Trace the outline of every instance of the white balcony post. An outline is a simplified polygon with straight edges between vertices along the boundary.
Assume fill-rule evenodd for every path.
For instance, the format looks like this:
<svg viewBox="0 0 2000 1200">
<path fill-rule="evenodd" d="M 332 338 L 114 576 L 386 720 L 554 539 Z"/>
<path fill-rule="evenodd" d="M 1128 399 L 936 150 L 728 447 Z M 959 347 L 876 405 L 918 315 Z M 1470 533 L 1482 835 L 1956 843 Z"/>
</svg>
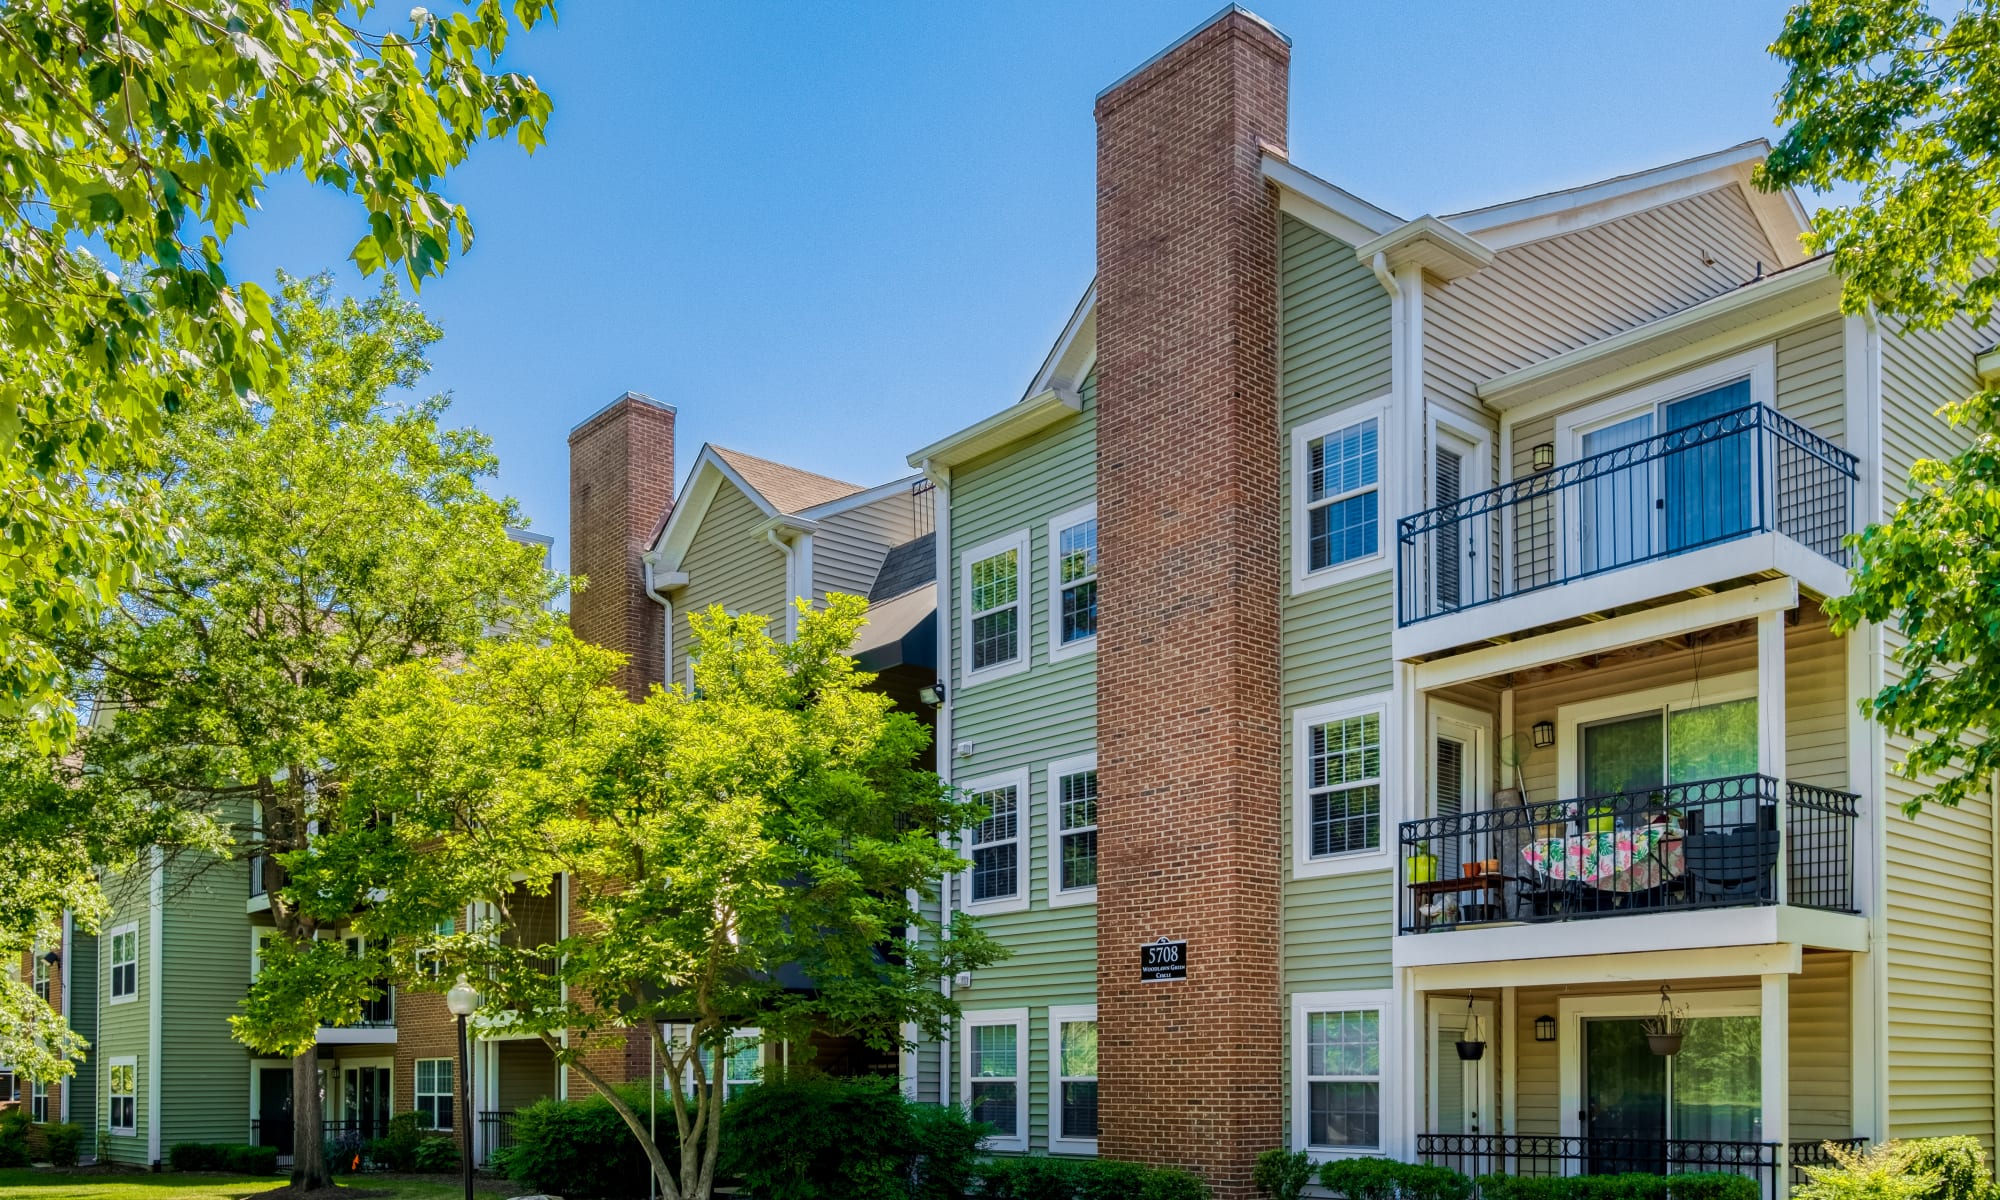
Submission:
<svg viewBox="0 0 2000 1200">
<path fill-rule="evenodd" d="M 1789 974 L 1771 973 L 1760 976 L 1760 1025 L 1761 1111 L 1764 1142 L 1777 1144 L 1775 1175 L 1779 1197 L 1789 1191 Z"/>
<path fill-rule="evenodd" d="M 1775 873 L 1775 897 L 1781 903 L 1787 899 L 1785 869 L 1788 852 L 1786 841 L 1786 712 L 1785 657 L 1786 612 L 1780 610 L 1762 612 L 1757 619 L 1759 751 L 1758 768 L 1761 773 L 1777 780 L 1775 804 L 1779 844 Z"/>
</svg>

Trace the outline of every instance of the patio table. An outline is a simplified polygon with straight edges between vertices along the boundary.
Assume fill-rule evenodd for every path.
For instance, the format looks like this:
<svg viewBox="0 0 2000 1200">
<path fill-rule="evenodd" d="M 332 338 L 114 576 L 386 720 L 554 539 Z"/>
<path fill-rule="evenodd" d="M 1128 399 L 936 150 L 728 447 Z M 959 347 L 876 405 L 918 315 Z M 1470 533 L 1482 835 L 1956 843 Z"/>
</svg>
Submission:
<svg viewBox="0 0 2000 1200">
<path fill-rule="evenodd" d="M 1677 825 L 1657 822 L 1637 827 L 1561 836 L 1535 838 L 1521 849 L 1522 857 L 1532 869 L 1553 880 L 1584 883 L 1606 891 L 1625 893 L 1648 890 L 1685 873 L 1681 831 Z"/>
</svg>

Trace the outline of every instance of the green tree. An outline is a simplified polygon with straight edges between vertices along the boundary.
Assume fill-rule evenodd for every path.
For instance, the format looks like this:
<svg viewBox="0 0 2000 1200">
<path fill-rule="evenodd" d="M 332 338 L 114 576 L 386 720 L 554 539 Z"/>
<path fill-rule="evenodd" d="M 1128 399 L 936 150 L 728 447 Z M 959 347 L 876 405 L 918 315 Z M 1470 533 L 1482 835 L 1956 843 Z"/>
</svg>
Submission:
<svg viewBox="0 0 2000 1200">
<path fill-rule="evenodd" d="M 367 219 L 351 258 L 365 273 L 395 265 L 415 284 L 471 244 L 469 216 L 438 189 L 479 140 L 513 135 L 530 151 L 539 144 L 551 103 L 529 77 L 491 69 L 512 29 L 553 13 L 552 0 L 514 0 L 511 19 L 499 0 L 450 0 L 444 12 L 410 9 L 408 26 L 369 31 L 352 24 L 374 18 L 372 3 L 329 0 L 8 0 L 0 12 L 0 390 L 0 720 L 19 723 L 9 736 L 43 749 L 63 743 L 76 727 L 57 641 L 93 623 L 127 591 L 166 530 L 156 465 L 162 424 L 194 396 L 221 390 L 247 399 L 279 389 L 287 360 L 266 292 L 228 277 L 223 249 L 272 177 L 289 171 L 358 199 Z"/>
<path fill-rule="evenodd" d="M 310 865 L 312 887 L 377 895 L 356 924 L 397 947 L 396 960 L 418 985 L 441 990 L 462 973 L 482 990 L 481 1019 L 535 1035 L 612 1104 L 643 1145 L 668 1200 L 707 1200 L 714 1184 L 724 1072 L 734 1030 L 754 1025 L 766 1041 L 801 1040 L 815 1030 L 860 1037 L 879 1050 L 898 1046 L 905 1021 L 937 1036 L 956 1013 L 937 981 L 995 960 L 999 949 L 969 921 L 955 921 L 950 941 L 914 896 L 935 897 L 938 878 L 965 865 L 948 846 L 979 813 L 915 763 L 929 732 L 876 691 L 846 652 L 867 608 L 858 597 L 834 596 L 824 612 L 801 605 L 794 639 L 774 641 L 762 616 L 729 617 L 719 607 L 693 617 L 696 688 L 659 689 L 635 705 L 607 686 L 619 660 L 561 633 L 482 648 L 462 665 L 411 666 L 383 675 L 357 708 L 344 757 L 356 766 L 338 835 Z M 679 1154 L 677 1171 L 649 1135 L 646 1120 L 589 1061 L 590 1047 L 644 1029 L 664 1071 Z M 544 891 L 566 871 L 572 928 L 552 941 L 529 930 L 516 878 Z M 473 903 L 494 915 L 481 928 L 442 937 L 437 924 Z"/>
<path fill-rule="evenodd" d="M 2000 3 L 1976 0 L 1943 17 L 1921 0 L 1809 0 L 1792 8 L 1772 49 L 1790 68 L 1779 99 L 1779 119 L 1791 124 L 1759 175 L 1767 187 L 1859 184 L 1859 203 L 1821 209 L 1806 246 L 1831 255 L 1844 283 L 1843 306 L 1850 314 L 1874 310 L 1906 329 L 1935 329 L 1955 320 L 1988 325 L 2000 290 L 1992 265 L 2000 250 L 1994 215 L 2000 208 Z M 1912 816 L 1927 799 L 1949 806 L 1985 787 L 2000 759 L 2000 744 L 1985 738 L 2000 710 L 2000 455 L 2000 390 L 1937 398 L 1935 403 L 1968 444 L 1950 460 L 1920 460 L 1911 468 L 1910 493 L 1887 524 L 1870 524 L 1856 541 L 1850 593 L 1825 605 L 1840 633 L 1870 622 L 1890 629 L 1897 670 L 1891 683 L 1861 702 L 1863 711 L 1913 744 L 1898 768 L 1908 777 L 1939 779 L 1936 789 L 1906 806 Z"/>
<path fill-rule="evenodd" d="M 106 715 L 83 741 L 85 763 L 131 807 L 195 813 L 234 836 L 236 858 L 257 850 L 290 867 L 312 858 L 312 832 L 336 829 L 344 780 L 338 746 L 356 694 L 384 670 L 429 656 L 466 654 L 494 629 L 531 620 L 554 589 L 537 548 L 510 538 L 516 507 L 481 490 L 496 465 L 483 435 L 440 428 L 443 397 L 404 404 L 390 397 L 420 383 L 437 329 L 389 284 L 370 300 L 332 300 L 324 279 L 284 282 L 275 317 L 291 357 L 280 385 L 247 407 L 225 394 L 176 416 L 157 483 L 163 511 L 177 532 L 175 554 L 151 560 L 122 595 L 114 617 L 77 646 L 78 664 Z M 237 1038 L 258 1051 L 294 1057 L 295 1182 L 308 1188 L 325 1184 L 314 1031 L 354 1021 L 381 971 L 376 955 L 350 958 L 340 940 L 315 940 L 316 932 L 345 922 L 272 874 L 271 913 L 278 934 L 265 944 L 259 983 L 234 1024 Z M 276 1011 L 264 999 L 282 992 L 289 1005 Z"/>
</svg>

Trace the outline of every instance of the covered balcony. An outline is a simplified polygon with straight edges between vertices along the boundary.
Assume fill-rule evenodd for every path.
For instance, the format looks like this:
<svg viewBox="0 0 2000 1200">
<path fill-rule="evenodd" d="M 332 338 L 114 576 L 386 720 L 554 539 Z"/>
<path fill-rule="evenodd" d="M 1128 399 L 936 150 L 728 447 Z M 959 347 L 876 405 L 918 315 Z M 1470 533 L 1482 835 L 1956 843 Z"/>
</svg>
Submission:
<svg viewBox="0 0 2000 1200">
<path fill-rule="evenodd" d="M 1841 590 L 1847 553 L 1842 539 L 1854 529 L 1857 460 L 1853 455 L 1770 407 L 1754 403 L 1717 411 L 1748 396 L 1747 384 L 1693 396 L 1571 437 L 1578 456 L 1555 466 L 1552 443 L 1543 470 L 1402 518 L 1397 524 L 1397 656 L 1409 659 L 1487 640 L 1494 634 L 1554 628 L 1652 599 L 1688 595 L 1731 580 L 1790 575 L 1824 595 Z"/>
</svg>

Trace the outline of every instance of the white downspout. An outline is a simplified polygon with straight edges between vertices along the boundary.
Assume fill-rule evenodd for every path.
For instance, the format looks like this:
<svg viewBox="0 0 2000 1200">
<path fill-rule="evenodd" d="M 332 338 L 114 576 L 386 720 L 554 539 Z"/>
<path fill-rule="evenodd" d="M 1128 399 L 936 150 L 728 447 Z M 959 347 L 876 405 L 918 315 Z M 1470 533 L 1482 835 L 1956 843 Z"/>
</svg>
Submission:
<svg viewBox="0 0 2000 1200">
<path fill-rule="evenodd" d="M 935 723 L 935 753 L 939 775 L 948 785 L 953 779 L 952 706 L 956 698 L 952 651 L 952 615 L 955 611 L 952 588 L 950 537 L 950 470 L 946 467 L 935 467 L 926 459 L 921 470 L 932 482 L 938 494 L 934 500 L 935 566 L 937 605 L 937 682 L 944 687 L 943 702 L 938 706 Z M 939 1045 L 939 1104 L 950 1105 L 956 1100 L 951 1085 L 953 1073 L 953 1028 L 948 1024 Z M 943 938 L 950 940 L 955 872 L 946 872 L 940 883 L 940 920 Z M 943 996 L 949 1001 L 953 993 L 953 979 L 948 975 L 939 982 Z"/>
<path fill-rule="evenodd" d="M 797 577 L 798 565 L 794 546 L 779 535 L 778 527 L 774 525 L 765 530 L 765 539 L 780 551 L 784 558 L 787 596 L 784 617 L 785 634 L 788 641 L 796 635 L 797 616 L 793 601 L 800 593 Z"/>
<path fill-rule="evenodd" d="M 656 581 L 656 560 L 649 554 L 642 559 L 644 574 L 644 584 L 647 596 L 663 607 L 663 646 L 661 687 L 672 687 L 674 612 L 672 599 L 659 590 Z"/>
</svg>

